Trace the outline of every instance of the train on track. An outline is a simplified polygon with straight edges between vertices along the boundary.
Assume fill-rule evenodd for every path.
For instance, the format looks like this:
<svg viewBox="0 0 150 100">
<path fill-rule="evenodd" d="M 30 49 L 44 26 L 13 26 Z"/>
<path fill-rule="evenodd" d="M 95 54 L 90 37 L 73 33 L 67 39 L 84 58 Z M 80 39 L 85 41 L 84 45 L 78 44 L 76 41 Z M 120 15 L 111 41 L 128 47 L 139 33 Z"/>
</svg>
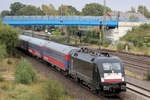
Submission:
<svg viewBox="0 0 150 100">
<path fill-rule="evenodd" d="M 126 85 L 124 67 L 121 61 L 118 57 L 112 56 L 111 56 L 107 53 L 95 53 L 85 48 L 79 48 L 65 45 L 46 40 L 40 39 L 33 37 L 25 35 L 19 35 L 20 43 L 19 48 L 21 48 L 25 51 L 28 52 L 33 55 L 40 58 L 49 63 L 53 65 L 67 76 L 69 76 L 76 80 L 76 81 L 81 83 L 90 88 L 90 90 L 94 91 L 98 93 L 111 94 L 117 94 L 123 91 L 126 91 Z"/>
</svg>

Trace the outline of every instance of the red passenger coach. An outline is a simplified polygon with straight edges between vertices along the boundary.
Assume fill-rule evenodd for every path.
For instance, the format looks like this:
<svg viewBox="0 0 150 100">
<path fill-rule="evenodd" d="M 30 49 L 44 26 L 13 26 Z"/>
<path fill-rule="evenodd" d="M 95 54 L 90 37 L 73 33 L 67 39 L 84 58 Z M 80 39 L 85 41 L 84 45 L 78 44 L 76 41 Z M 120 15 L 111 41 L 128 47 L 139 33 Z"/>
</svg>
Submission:
<svg viewBox="0 0 150 100">
<path fill-rule="evenodd" d="M 27 45 L 27 51 L 34 55 L 39 57 L 50 63 L 55 65 L 61 69 L 65 71 L 68 70 L 69 70 L 69 63 L 70 57 L 69 52 L 70 54 L 71 50 L 76 49 L 77 49 L 77 48 L 60 44 L 53 42 L 49 41 L 36 38 L 23 35 L 20 35 L 19 37 L 21 40 L 20 48 L 21 46 L 23 50 L 25 47 L 23 46 L 26 46 L 25 43 L 29 43 Z"/>
<path fill-rule="evenodd" d="M 29 52 L 36 56 L 40 57 L 41 59 L 43 56 L 43 52 L 42 47 L 43 49 L 44 43 L 45 45 L 47 41 L 46 40 L 42 40 L 37 38 L 30 37 L 28 47 Z"/>
<path fill-rule="evenodd" d="M 43 46 L 46 42 L 47 41 L 36 38 L 31 37 L 23 35 L 20 35 L 19 37 L 21 40 L 20 47 L 25 47 L 21 49 L 23 49 L 27 48 L 27 51 L 34 55 L 39 57 L 42 58 L 43 57 L 43 53 L 42 50 Z"/>
<path fill-rule="evenodd" d="M 69 70 L 69 59 L 70 61 L 69 57 L 69 53 L 70 53 L 72 49 L 75 49 L 75 47 L 68 46 L 61 44 L 60 44 L 53 42 L 49 41 L 48 43 L 44 45 L 43 52 L 44 57 L 43 55 L 44 60 L 45 60 L 57 66 L 61 69 L 65 71 L 68 70 Z"/>
<path fill-rule="evenodd" d="M 21 38 L 20 42 L 19 47 L 27 51 L 28 51 L 28 42 L 29 38 L 25 36 L 20 36 Z"/>
</svg>

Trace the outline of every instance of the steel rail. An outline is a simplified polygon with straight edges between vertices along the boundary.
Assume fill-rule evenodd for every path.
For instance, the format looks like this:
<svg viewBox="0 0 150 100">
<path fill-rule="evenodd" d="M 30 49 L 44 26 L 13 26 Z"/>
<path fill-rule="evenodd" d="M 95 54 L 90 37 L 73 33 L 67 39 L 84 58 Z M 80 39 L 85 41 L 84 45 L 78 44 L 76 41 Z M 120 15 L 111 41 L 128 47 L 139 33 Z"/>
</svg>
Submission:
<svg viewBox="0 0 150 100">
<path fill-rule="evenodd" d="M 145 97 L 150 98 L 150 90 L 147 89 L 136 85 L 132 83 L 128 82 L 126 83 L 128 84 L 135 87 L 140 89 L 141 90 L 149 93 L 149 95 L 145 94 L 142 92 L 136 90 L 128 86 L 127 85 L 127 89 L 128 89 L 134 92 L 144 96 Z"/>
</svg>

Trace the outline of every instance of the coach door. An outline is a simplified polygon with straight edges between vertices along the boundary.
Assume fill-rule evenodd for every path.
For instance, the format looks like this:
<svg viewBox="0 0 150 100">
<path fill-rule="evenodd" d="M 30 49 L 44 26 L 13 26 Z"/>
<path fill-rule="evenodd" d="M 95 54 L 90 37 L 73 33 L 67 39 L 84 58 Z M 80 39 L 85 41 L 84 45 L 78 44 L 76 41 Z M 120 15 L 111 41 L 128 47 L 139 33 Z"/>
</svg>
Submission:
<svg viewBox="0 0 150 100">
<path fill-rule="evenodd" d="M 28 50 L 28 45 L 29 47 L 28 43 L 29 44 L 27 40 L 26 42 L 26 50 Z"/>
<path fill-rule="evenodd" d="M 40 50 L 41 57 L 43 57 L 43 47 L 41 45 Z"/>
<path fill-rule="evenodd" d="M 29 42 L 28 41 L 24 41 L 25 50 L 28 51 Z"/>
</svg>

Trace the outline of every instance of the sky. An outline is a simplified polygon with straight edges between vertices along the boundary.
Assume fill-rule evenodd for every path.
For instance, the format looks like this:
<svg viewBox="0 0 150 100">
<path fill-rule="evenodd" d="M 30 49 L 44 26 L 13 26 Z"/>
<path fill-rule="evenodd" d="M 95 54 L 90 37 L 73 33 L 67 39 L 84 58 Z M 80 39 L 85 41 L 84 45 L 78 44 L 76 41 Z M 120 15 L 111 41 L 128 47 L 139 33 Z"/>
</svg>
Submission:
<svg viewBox="0 0 150 100">
<path fill-rule="evenodd" d="M 4 10 L 9 10 L 9 8 L 10 4 L 16 2 L 20 2 L 26 4 L 28 4 L 36 6 L 41 7 L 42 4 L 47 4 L 47 5 L 51 3 L 55 6 L 56 9 L 58 9 L 58 7 L 62 4 L 71 5 L 75 7 L 77 9 L 81 11 L 82 9 L 85 5 L 86 4 L 96 2 L 94 3 L 98 3 L 103 4 L 104 0 L 0 0 L 0 12 Z M 130 10 L 131 7 L 135 7 L 137 10 L 138 5 L 143 5 L 147 7 L 150 12 L 150 0 L 106 0 L 106 5 L 112 9 L 112 10 L 121 11 L 126 11 Z"/>
</svg>

